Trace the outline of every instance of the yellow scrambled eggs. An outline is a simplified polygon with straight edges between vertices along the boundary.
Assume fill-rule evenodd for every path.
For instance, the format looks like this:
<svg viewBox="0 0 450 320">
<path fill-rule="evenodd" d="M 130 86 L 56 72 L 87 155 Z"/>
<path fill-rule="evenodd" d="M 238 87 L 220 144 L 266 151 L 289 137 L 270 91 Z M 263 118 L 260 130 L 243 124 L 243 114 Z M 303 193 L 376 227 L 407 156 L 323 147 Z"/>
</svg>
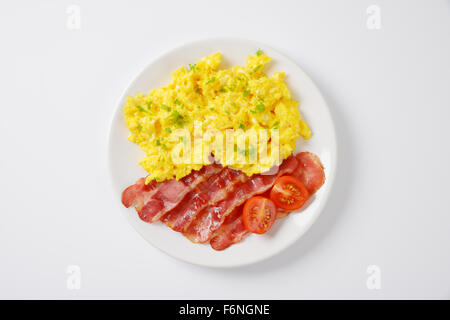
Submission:
<svg viewBox="0 0 450 320">
<path fill-rule="evenodd" d="M 308 125 L 301 119 L 298 108 L 298 102 L 292 99 L 284 80 L 285 73 L 277 72 L 269 77 L 264 72 L 264 67 L 272 59 L 258 50 L 255 55 L 250 55 L 246 61 L 246 66 L 236 66 L 229 69 L 218 69 L 222 57 L 220 53 L 210 55 L 187 67 L 182 66 L 173 73 L 173 78 L 169 85 L 151 90 L 148 95 L 138 94 L 133 97 L 127 97 L 124 109 L 126 124 L 130 131 L 129 140 L 139 145 L 146 155 L 139 163 L 148 172 L 147 183 L 153 179 L 160 181 L 173 178 L 179 179 L 187 175 L 193 170 L 198 170 L 207 163 L 199 163 L 191 159 L 182 163 L 173 162 L 172 154 L 180 143 L 179 137 L 173 137 L 173 133 L 179 129 L 187 130 L 194 145 L 194 124 L 199 124 L 204 131 L 213 128 L 224 134 L 227 129 L 257 130 L 266 129 L 279 132 L 279 157 L 268 162 L 244 163 L 231 160 L 227 165 L 241 170 L 249 176 L 267 171 L 273 166 L 289 156 L 295 148 L 296 139 L 301 136 L 305 139 L 309 139 L 311 135 Z M 202 143 L 205 149 L 210 147 L 211 141 L 204 139 Z M 270 133 L 268 137 L 259 137 L 258 146 L 270 138 Z M 249 152 L 244 150 L 243 156 L 249 157 Z"/>
</svg>

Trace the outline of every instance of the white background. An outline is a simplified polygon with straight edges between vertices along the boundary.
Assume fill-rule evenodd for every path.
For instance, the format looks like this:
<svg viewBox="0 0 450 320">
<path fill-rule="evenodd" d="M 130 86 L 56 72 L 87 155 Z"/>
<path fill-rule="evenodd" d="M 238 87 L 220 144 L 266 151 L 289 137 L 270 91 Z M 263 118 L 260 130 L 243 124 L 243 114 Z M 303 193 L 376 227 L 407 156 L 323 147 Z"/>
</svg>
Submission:
<svg viewBox="0 0 450 320">
<path fill-rule="evenodd" d="M 0 298 L 280 298 L 291 299 L 314 298 L 450 298 L 450 149 L 450 1 L 444 1 L 186 1 L 129 1 L 2 1 L 0 15 L 0 86 L 1 90 L 0 141 Z M 310 231 L 296 244 L 270 260 L 239 269 L 208 269 L 180 262 L 162 253 L 144 241 L 128 224 L 118 209 L 119 203 L 112 195 L 106 164 L 106 144 L 110 120 L 120 95 L 133 78 L 150 61 L 164 52 L 189 41 L 214 36 L 235 36 L 257 40 L 275 48 L 297 62 L 316 82 L 329 104 L 338 134 L 339 162 L 335 186 L 325 210 Z M 71 3 L 81 7 L 81 30 L 68 30 L 66 9 Z M 373 4 L 381 7 L 381 30 L 368 30 L 366 8 Z M 381 267 L 381 290 L 369 290 L 366 285 L 368 265 Z M 78 265 L 81 269 L 81 290 L 67 290 L 68 265 Z"/>
</svg>

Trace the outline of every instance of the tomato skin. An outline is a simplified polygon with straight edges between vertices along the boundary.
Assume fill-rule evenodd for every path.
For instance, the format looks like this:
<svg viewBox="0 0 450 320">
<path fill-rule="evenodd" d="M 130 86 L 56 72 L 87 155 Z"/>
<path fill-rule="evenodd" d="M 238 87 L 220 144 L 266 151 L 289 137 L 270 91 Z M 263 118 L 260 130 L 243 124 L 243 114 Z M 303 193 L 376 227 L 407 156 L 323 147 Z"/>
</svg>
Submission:
<svg viewBox="0 0 450 320">
<path fill-rule="evenodd" d="M 268 231 L 273 224 L 276 219 L 277 213 L 277 209 L 274 203 L 269 199 L 261 196 L 253 197 L 246 202 L 243 209 L 243 222 L 246 229 L 250 232 L 258 234 L 262 234 Z"/>
<path fill-rule="evenodd" d="M 307 189 L 303 183 L 297 179 L 291 176 L 283 176 L 277 179 L 270 193 L 271 200 L 275 203 L 277 207 L 286 210 L 290 210 L 290 211 L 298 209 L 302 207 L 309 197 L 310 195 Z"/>
</svg>

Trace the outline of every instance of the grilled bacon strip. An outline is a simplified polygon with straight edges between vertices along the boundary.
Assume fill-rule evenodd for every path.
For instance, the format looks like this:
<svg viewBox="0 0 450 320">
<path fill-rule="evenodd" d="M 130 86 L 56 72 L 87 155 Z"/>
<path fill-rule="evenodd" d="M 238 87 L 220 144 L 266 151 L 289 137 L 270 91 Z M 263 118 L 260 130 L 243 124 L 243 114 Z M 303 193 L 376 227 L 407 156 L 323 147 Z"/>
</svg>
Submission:
<svg viewBox="0 0 450 320">
<path fill-rule="evenodd" d="M 243 223 L 242 213 L 243 207 L 242 205 L 235 208 L 225 219 L 223 223 L 220 227 L 215 233 L 214 237 L 210 240 L 210 244 L 213 249 L 219 251 L 223 250 L 227 248 L 231 245 L 235 243 L 240 242 L 249 233 L 246 229 Z"/>
<path fill-rule="evenodd" d="M 122 196 L 122 202 L 125 207 L 129 208 L 130 206 L 134 206 L 142 208 L 146 199 L 152 196 L 156 190 L 157 183 L 153 179 L 147 186 L 145 183 L 145 178 L 140 178 L 135 184 L 130 186 L 123 191 Z"/>
<path fill-rule="evenodd" d="M 295 155 L 299 163 L 297 168 L 292 175 L 301 181 L 305 186 L 308 190 L 311 195 L 315 193 L 325 182 L 325 177 L 324 168 L 318 156 L 312 153 L 308 152 L 302 152 Z"/>
</svg>

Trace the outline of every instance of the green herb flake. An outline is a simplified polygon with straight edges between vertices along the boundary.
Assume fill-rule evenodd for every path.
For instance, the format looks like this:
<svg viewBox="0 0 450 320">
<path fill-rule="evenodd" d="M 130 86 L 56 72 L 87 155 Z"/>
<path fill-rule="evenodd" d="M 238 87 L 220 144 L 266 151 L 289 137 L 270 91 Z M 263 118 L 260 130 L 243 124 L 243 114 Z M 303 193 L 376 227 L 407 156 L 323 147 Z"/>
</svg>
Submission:
<svg viewBox="0 0 450 320">
<path fill-rule="evenodd" d="M 246 127 L 245 126 L 242 122 L 239 126 L 239 128 L 245 130 Z"/>
<path fill-rule="evenodd" d="M 180 127 L 182 127 L 185 123 L 189 122 L 186 120 L 180 120 L 175 123 Z"/>
<path fill-rule="evenodd" d="M 200 88 L 198 88 L 194 91 L 199 94 L 201 93 L 201 92 Z"/>
<path fill-rule="evenodd" d="M 162 149 L 167 149 L 167 146 L 164 144 L 162 144 L 161 148 L 162 146 Z"/>
<path fill-rule="evenodd" d="M 148 113 L 148 111 L 142 107 L 141 106 L 137 106 L 138 110 L 142 111 L 140 112 Z"/>
<path fill-rule="evenodd" d="M 151 100 L 149 103 L 148 101 L 147 107 L 150 111 L 152 103 Z"/>
<path fill-rule="evenodd" d="M 248 97 L 250 93 L 249 89 L 248 91 L 247 89 L 243 94 L 244 97 Z"/>
<path fill-rule="evenodd" d="M 263 54 L 263 53 L 261 49 L 259 49 L 256 51 L 256 55 L 259 56 Z"/>
<path fill-rule="evenodd" d="M 169 113 L 171 110 L 171 108 L 164 104 L 162 104 L 161 107 L 161 109 L 167 110 Z"/>
<path fill-rule="evenodd" d="M 159 146 L 161 145 L 161 143 L 159 139 L 156 140 L 156 145 Z"/>
<path fill-rule="evenodd" d="M 222 92 L 226 92 L 226 89 L 224 88 L 222 88 L 218 91 Z"/>
<path fill-rule="evenodd" d="M 183 126 L 187 121 L 184 116 L 179 113 L 178 111 L 174 110 L 170 116 L 167 118 L 172 118 L 172 122 L 175 124 L 176 124 L 181 127 L 182 126 Z"/>
<path fill-rule="evenodd" d="M 206 86 L 207 85 L 214 82 L 216 79 L 217 78 L 213 77 L 211 79 L 206 82 Z"/>
<path fill-rule="evenodd" d="M 260 103 L 256 106 L 256 110 L 259 112 L 264 112 L 265 110 L 265 105 L 262 103 Z"/>
<path fill-rule="evenodd" d="M 256 72 L 260 70 L 263 66 L 261 63 L 260 65 L 259 65 L 253 69 L 253 72 Z"/>
<path fill-rule="evenodd" d="M 239 153 L 244 156 L 247 156 L 248 154 L 248 150 L 239 150 Z"/>
<path fill-rule="evenodd" d="M 279 123 L 279 121 L 276 121 L 273 125 L 273 129 L 278 129 Z"/>
<path fill-rule="evenodd" d="M 137 128 L 140 132 L 143 128 L 141 125 L 138 125 Z"/>
<path fill-rule="evenodd" d="M 175 105 L 179 105 L 181 102 L 176 98 L 174 101 L 174 103 Z"/>
<path fill-rule="evenodd" d="M 168 133 L 172 133 L 172 130 L 170 128 L 166 128 L 165 131 Z"/>
<path fill-rule="evenodd" d="M 189 64 L 189 70 L 191 71 L 195 71 L 196 68 L 196 64 Z"/>
<path fill-rule="evenodd" d="M 255 146 L 251 145 L 249 147 L 249 153 L 252 158 L 254 155 L 256 155 L 256 151 Z"/>
</svg>

